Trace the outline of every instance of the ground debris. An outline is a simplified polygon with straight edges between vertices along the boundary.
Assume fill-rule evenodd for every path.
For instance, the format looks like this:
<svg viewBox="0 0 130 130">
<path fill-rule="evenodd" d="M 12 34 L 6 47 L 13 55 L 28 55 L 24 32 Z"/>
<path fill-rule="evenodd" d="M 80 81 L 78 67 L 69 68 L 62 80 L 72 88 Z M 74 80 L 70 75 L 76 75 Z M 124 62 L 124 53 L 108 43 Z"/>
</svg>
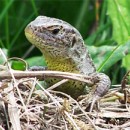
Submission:
<svg viewBox="0 0 130 130">
<path fill-rule="evenodd" d="M 45 89 L 43 82 L 39 82 L 38 78 L 29 78 L 24 78 L 16 79 L 15 78 L 9 79 L 4 79 L 0 80 L 0 128 L 4 130 L 4 129 L 8 130 L 12 129 L 17 130 L 47 130 L 91 130 L 128 130 L 130 127 L 130 105 L 128 101 L 129 93 L 130 87 L 125 83 L 123 84 L 127 94 L 122 92 L 125 92 L 120 90 L 122 89 L 116 88 L 110 89 L 108 93 L 103 97 L 99 100 L 98 104 L 99 106 L 97 110 L 96 104 L 92 112 L 89 112 L 87 107 L 85 107 L 89 105 L 86 102 L 85 98 L 81 99 L 78 101 L 75 100 L 68 95 L 64 93 L 56 91 L 53 91 L 53 87 L 49 87 L 52 89 Z"/>
<path fill-rule="evenodd" d="M 8 81 L 4 80 L 4 87 L 1 87 L 0 92 L 1 90 L 1 102 L 0 106 L 1 116 L 0 123 L 1 121 L 1 126 L 2 128 L 7 130 L 12 128 L 17 129 L 21 129 L 23 130 L 28 129 L 33 130 L 31 129 L 40 130 L 42 129 L 47 130 L 61 130 L 66 129 L 71 130 L 94 130 L 95 128 L 100 130 L 105 129 L 124 129 L 130 127 L 130 120 L 129 105 L 128 103 L 126 108 L 126 104 L 121 104 L 118 99 L 111 101 L 106 101 L 112 96 L 111 94 L 116 90 L 112 88 L 104 98 L 100 100 L 100 111 L 99 111 L 95 109 L 91 112 L 86 111 L 85 99 L 82 103 L 78 102 L 65 94 L 64 93 L 64 98 L 63 96 L 59 96 L 55 95 L 58 93 L 62 94 L 61 92 L 51 91 L 53 90 L 48 90 L 48 91 L 43 88 L 35 78 L 22 78 L 24 79 L 15 80 L 15 85 L 13 81 Z M 35 86 L 36 86 L 39 85 L 40 89 L 36 89 Z M 3 84 L 1 81 L 1 85 Z M 5 85 L 6 82 L 6 87 Z M 94 124 L 95 126 L 92 125 Z"/>
</svg>

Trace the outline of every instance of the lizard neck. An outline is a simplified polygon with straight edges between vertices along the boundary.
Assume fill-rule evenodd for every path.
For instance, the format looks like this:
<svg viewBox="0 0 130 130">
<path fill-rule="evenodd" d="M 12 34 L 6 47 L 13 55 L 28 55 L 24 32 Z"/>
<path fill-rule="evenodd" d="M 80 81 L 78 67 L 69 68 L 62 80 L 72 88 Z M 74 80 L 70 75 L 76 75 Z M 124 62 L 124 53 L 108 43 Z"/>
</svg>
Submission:
<svg viewBox="0 0 130 130">
<path fill-rule="evenodd" d="M 89 52 L 88 52 L 86 47 L 83 42 L 82 44 L 80 44 L 82 43 L 78 44 L 83 46 L 74 46 L 74 47 L 67 50 L 54 50 L 50 52 L 50 51 L 46 49 L 48 48 L 44 49 L 40 49 L 44 56 L 49 70 L 65 71 L 68 72 L 78 73 L 87 74 L 85 75 L 92 73 L 96 71 L 96 69 L 91 58 L 90 57 Z"/>
<path fill-rule="evenodd" d="M 46 48 L 47 49 L 42 48 L 44 49 L 40 49 L 43 54 L 44 57 L 47 65 L 48 66 L 48 70 L 54 70 L 66 72 L 80 73 L 80 72 L 77 68 L 77 66 L 72 58 L 71 58 L 66 55 L 61 54 L 64 52 L 61 51 L 57 51 L 55 50 L 51 51 L 51 54 L 50 51 Z M 59 52 L 61 53 L 59 54 L 58 52 Z"/>
<path fill-rule="evenodd" d="M 47 57 L 44 55 L 49 71 L 50 70 L 65 71 L 67 72 L 80 73 L 80 72 L 77 68 L 76 64 L 70 59 L 65 59 L 65 57 L 58 57 L 54 58 L 53 56 L 53 58 L 49 57 Z"/>
</svg>

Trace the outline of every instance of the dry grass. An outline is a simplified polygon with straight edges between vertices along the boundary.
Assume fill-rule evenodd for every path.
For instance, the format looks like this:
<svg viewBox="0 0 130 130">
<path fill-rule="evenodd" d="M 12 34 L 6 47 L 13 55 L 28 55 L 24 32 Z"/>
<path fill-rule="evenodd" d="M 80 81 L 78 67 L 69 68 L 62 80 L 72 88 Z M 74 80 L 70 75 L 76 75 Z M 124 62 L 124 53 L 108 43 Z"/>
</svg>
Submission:
<svg viewBox="0 0 130 130">
<path fill-rule="evenodd" d="M 88 106 L 87 101 L 84 97 L 80 102 L 75 100 L 68 95 L 57 91 L 53 91 L 53 88 L 67 81 L 68 80 L 63 80 L 59 83 L 49 89 L 44 89 L 44 84 L 40 84 L 37 78 L 22 78 L 16 79 L 8 63 L 7 66 L 0 65 L 0 73 L 4 75 L 7 71 L 11 74 L 9 79 L 0 79 L 0 102 L 1 100 L 0 107 L 0 129 L 2 130 L 6 129 L 7 130 L 11 129 L 16 130 L 55 130 L 95 130 L 93 129 L 102 130 L 122 130 L 120 129 L 126 130 L 130 129 L 130 107 L 128 103 L 122 103 L 122 100 L 124 100 L 124 94 L 120 93 L 119 89 L 112 89 L 99 101 L 100 105 L 98 111 L 96 105 L 91 113 L 89 112 L 87 106 Z M 127 98 L 129 95 L 129 88 L 127 85 Z M 36 86 L 40 88 L 36 90 Z M 60 94 L 61 96 L 56 96 Z"/>
</svg>

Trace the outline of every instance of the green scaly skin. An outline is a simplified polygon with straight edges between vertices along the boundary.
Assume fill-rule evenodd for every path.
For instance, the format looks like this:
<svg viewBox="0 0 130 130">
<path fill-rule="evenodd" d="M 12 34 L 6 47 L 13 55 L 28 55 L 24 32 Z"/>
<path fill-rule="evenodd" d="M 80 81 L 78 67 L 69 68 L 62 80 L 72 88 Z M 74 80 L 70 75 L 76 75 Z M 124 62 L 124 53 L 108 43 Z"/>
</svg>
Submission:
<svg viewBox="0 0 130 130">
<path fill-rule="evenodd" d="M 53 70 L 70 72 L 83 74 L 93 76 L 96 78 L 92 79 L 99 82 L 95 83 L 96 88 L 93 93 L 99 96 L 102 96 L 107 92 L 109 88 L 111 83 L 109 77 L 106 75 L 102 73 L 97 73 L 93 62 L 90 56 L 82 38 L 82 37 L 78 31 L 72 26 L 68 23 L 64 21 L 57 19 L 44 16 L 38 16 L 35 20 L 30 23 L 29 23 L 25 29 L 25 34 L 28 40 L 38 48 L 40 49 L 44 56 L 49 70 Z M 86 85 L 86 83 L 75 81 L 70 80 L 70 81 L 64 84 L 57 88 L 59 90 L 57 91 L 62 91 L 70 95 L 75 98 L 76 98 L 81 95 L 84 94 L 84 90 Z M 49 79 L 47 81 L 49 85 L 50 86 L 60 80 L 56 79 Z"/>
</svg>

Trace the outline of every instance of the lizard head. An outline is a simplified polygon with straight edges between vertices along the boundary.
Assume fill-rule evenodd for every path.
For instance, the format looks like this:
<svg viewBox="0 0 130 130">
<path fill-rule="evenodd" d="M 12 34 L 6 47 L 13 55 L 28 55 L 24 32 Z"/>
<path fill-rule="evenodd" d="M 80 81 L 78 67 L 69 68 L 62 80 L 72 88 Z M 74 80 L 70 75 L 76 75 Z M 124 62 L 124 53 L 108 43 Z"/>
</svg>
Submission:
<svg viewBox="0 0 130 130">
<path fill-rule="evenodd" d="M 35 20 L 28 24 L 26 28 L 25 29 L 25 34 L 28 40 L 33 44 L 39 48 L 43 53 L 43 54 L 50 53 L 47 55 L 53 55 L 55 54 L 55 56 L 61 55 L 60 52 L 62 52 L 62 55 L 65 55 L 69 57 L 68 55 L 71 51 L 73 53 L 76 53 L 72 51 L 75 50 L 80 50 L 79 48 L 84 46 L 83 44 L 83 40 L 80 34 L 77 29 L 76 29 L 68 23 L 64 21 L 54 18 L 52 18 L 44 16 L 38 16 Z M 70 52 L 68 54 L 68 51 L 70 51 Z M 55 53 L 52 53 L 54 52 L 55 50 Z M 84 49 L 80 49 L 82 50 Z"/>
</svg>

